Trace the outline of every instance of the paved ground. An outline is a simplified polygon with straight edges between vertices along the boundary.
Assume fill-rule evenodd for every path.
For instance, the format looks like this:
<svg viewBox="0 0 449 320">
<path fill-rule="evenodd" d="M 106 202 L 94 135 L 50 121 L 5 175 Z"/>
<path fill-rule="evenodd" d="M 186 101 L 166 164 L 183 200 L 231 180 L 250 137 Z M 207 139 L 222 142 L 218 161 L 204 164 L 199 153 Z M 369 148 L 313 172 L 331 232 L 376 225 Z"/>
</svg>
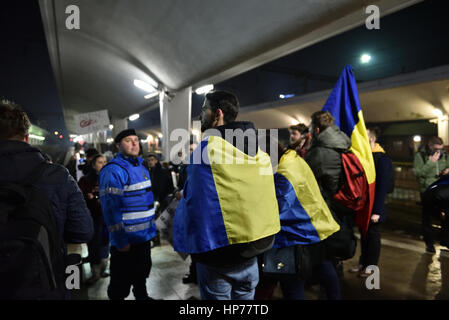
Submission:
<svg viewBox="0 0 449 320">
<path fill-rule="evenodd" d="M 433 255 L 426 253 L 424 243 L 419 239 L 420 221 L 419 209 L 415 208 L 395 208 L 390 208 L 389 218 L 384 227 L 381 256 L 379 264 L 380 276 L 380 289 L 368 290 L 365 284 L 366 279 L 361 279 L 357 275 L 347 272 L 350 268 L 357 264 L 359 255 L 360 245 L 354 258 L 344 262 L 344 273 L 340 280 L 343 299 L 365 300 L 378 299 L 418 299 L 422 300 L 449 299 L 449 251 L 436 245 L 437 253 Z M 175 252 L 169 244 L 163 242 L 163 245 L 153 249 L 152 253 L 153 265 L 147 284 L 150 296 L 157 299 L 174 300 L 184 300 L 200 297 L 198 288 L 192 284 L 186 285 L 182 283 L 182 278 L 189 268 L 189 258 L 185 261 Z M 105 278 L 100 280 L 94 285 L 74 293 L 74 299 L 107 299 L 106 290 L 110 278 Z M 306 297 L 311 300 L 319 298 L 319 287 L 315 286 L 307 288 Z M 276 290 L 273 299 L 279 299 L 283 297 L 280 291 Z M 84 266 L 86 277 L 90 274 L 89 266 Z M 127 299 L 134 299 L 132 292 Z"/>
</svg>

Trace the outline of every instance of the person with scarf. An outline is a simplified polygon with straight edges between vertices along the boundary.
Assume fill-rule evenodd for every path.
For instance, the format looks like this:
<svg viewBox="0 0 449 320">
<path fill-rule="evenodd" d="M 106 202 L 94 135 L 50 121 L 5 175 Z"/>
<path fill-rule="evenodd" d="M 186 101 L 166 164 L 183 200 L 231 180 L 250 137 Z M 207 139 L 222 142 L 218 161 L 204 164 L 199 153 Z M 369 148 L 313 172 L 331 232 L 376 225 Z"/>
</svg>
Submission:
<svg viewBox="0 0 449 320">
<path fill-rule="evenodd" d="M 384 222 L 386 218 L 386 211 L 385 204 L 386 196 L 389 191 L 391 176 L 393 173 L 393 166 L 391 161 L 386 154 L 383 148 L 376 142 L 380 134 L 380 130 L 377 126 L 372 128 L 367 128 L 367 131 L 371 148 L 372 149 L 376 173 L 376 182 L 374 204 L 372 212 L 371 219 L 366 237 L 361 239 L 361 255 L 359 261 L 359 265 L 349 270 L 351 273 L 359 273 L 359 277 L 367 277 L 371 274 L 366 272 L 366 267 L 372 265 L 377 266 L 379 261 L 381 246 L 381 240 L 380 229 L 382 222 Z"/>
</svg>

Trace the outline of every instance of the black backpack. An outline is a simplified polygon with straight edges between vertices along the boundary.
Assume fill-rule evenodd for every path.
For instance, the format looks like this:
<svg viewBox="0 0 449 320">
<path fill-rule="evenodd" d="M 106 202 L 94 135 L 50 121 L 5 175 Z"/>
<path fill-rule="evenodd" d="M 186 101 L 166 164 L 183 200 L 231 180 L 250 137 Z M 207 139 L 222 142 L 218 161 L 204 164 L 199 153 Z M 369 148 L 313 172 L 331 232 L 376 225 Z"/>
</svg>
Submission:
<svg viewBox="0 0 449 320">
<path fill-rule="evenodd" d="M 0 300 L 49 300 L 64 299 L 65 292 L 64 285 L 64 252 L 52 206 L 47 197 L 36 188 L 31 185 L 38 180 L 47 166 L 44 161 L 22 184 L 0 182 Z"/>
</svg>

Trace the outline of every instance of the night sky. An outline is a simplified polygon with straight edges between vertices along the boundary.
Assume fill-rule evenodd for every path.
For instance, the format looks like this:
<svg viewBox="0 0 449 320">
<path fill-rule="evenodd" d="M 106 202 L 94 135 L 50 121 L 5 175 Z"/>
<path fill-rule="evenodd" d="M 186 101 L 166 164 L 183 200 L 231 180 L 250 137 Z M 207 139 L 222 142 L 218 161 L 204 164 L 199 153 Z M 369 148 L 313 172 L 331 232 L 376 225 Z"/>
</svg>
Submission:
<svg viewBox="0 0 449 320">
<path fill-rule="evenodd" d="M 41 19 L 38 1 L 30 0 L 7 0 L 0 2 L 0 74 L 0 97 L 13 101 L 21 106 L 28 114 L 33 123 L 51 132 L 56 130 L 66 134 L 61 105 L 59 100 L 58 93 L 51 66 Z"/>
</svg>

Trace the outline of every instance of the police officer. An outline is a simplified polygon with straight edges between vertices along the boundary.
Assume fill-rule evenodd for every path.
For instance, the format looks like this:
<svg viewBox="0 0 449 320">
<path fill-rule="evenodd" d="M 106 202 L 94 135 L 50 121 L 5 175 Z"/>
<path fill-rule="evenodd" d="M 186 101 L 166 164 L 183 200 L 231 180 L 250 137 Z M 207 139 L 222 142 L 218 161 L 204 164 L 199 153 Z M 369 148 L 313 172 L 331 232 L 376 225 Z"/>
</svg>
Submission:
<svg viewBox="0 0 449 320">
<path fill-rule="evenodd" d="M 137 300 L 145 300 L 152 299 L 147 295 L 146 280 L 150 274 L 151 264 L 151 249 L 150 240 L 156 236 L 156 228 L 153 220 L 155 212 L 150 174 L 143 164 L 143 159 L 139 157 L 139 139 L 134 129 L 128 129 L 119 133 L 114 140 L 119 151 L 116 157 L 100 171 L 100 198 L 104 216 L 111 238 L 110 283 L 108 289 L 108 297 L 112 300 L 121 300 L 127 297 L 132 285 L 134 295 Z"/>
</svg>

